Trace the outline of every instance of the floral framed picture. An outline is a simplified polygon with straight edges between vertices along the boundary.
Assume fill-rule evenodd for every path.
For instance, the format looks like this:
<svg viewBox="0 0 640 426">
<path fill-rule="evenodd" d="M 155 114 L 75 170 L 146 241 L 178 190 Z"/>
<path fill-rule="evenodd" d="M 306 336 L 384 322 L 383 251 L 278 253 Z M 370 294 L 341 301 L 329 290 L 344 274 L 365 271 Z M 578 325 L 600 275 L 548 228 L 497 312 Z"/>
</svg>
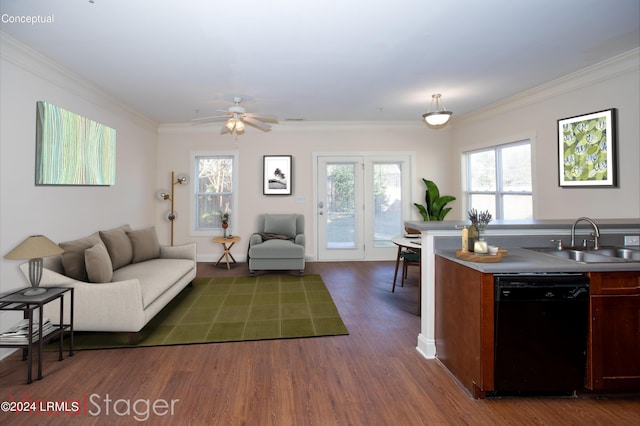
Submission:
<svg viewBox="0 0 640 426">
<path fill-rule="evenodd" d="M 263 158 L 263 195 L 292 195 L 292 155 L 265 155 Z"/>
<path fill-rule="evenodd" d="M 559 187 L 617 187 L 616 130 L 616 108 L 605 110 L 558 120 L 557 129 L 558 133 L 559 173 Z"/>
</svg>

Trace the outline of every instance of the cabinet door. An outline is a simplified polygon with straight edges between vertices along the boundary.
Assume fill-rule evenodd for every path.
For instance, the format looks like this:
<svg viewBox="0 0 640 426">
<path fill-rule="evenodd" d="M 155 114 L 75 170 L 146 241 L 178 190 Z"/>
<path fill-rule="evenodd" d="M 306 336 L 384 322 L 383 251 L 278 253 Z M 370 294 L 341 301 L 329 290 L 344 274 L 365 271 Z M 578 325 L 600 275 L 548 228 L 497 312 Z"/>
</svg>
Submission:
<svg viewBox="0 0 640 426">
<path fill-rule="evenodd" d="M 590 369 L 587 379 L 587 387 L 593 390 L 617 390 L 636 391 L 640 390 L 640 294 L 633 295 L 595 295 L 591 297 Z"/>
</svg>

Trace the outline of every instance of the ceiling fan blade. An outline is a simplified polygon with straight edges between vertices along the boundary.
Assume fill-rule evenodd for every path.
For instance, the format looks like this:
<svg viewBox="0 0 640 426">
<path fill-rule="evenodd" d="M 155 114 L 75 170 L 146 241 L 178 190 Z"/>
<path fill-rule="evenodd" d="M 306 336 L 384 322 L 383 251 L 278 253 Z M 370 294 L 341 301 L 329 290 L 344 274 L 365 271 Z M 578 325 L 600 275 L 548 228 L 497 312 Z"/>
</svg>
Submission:
<svg viewBox="0 0 640 426">
<path fill-rule="evenodd" d="M 212 116 L 193 119 L 191 120 L 193 124 L 202 124 L 211 122 L 227 120 L 229 117 L 229 115 L 223 115 L 219 116 Z"/>
<path fill-rule="evenodd" d="M 245 115 L 242 119 L 244 122 L 248 124 L 258 128 L 261 130 L 265 131 L 269 131 L 271 128 L 271 126 L 251 117 Z"/>
<path fill-rule="evenodd" d="M 246 113 L 242 116 L 244 117 L 248 117 L 259 120 L 263 122 L 273 123 L 277 124 L 278 120 L 276 116 L 268 115 L 263 115 L 250 113 Z"/>
</svg>

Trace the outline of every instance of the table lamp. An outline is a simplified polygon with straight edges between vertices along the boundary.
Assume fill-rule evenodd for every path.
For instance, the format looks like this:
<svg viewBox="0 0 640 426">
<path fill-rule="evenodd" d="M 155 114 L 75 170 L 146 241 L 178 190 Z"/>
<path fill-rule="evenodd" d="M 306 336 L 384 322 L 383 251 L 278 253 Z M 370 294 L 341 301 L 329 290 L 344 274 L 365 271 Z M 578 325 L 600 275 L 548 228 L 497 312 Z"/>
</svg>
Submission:
<svg viewBox="0 0 640 426">
<path fill-rule="evenodd" d="M 18 260 L 29 259 L 29 280 L 32 288 L 22 293 L 28 296 L 41 294 L 47 291 L 43 288 L 38 288 L 42 276 L 43 264 L 43 257 L 46 257 L 58 254 L 63 253 L 63 249 L 43 235 L 34 235 L 29 237 L 3 257 L 7 259 Z"/>
</svg>

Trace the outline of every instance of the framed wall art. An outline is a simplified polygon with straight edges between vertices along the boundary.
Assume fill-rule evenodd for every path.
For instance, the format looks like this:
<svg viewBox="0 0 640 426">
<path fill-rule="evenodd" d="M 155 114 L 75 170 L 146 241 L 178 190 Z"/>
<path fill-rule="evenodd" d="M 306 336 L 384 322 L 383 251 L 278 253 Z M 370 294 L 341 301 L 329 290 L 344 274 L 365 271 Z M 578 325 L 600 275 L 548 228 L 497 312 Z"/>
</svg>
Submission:
<svg viewBox="0 0 640 426">
<path fill-rule="evenodd" d="M 265 155 L 263 158 L 263 195 L 292 195 L 292 155 Z"/>
<path fill-rule="evenodd" d="M 567 118 L 558 120 L 557 128 L 558 134 L 558 150 L 559 156 L 558 163 L 560 187 L 617 187 L 616 130 L 616 108 L 606 110 Z"/>
<path fill-rule="evenodd" d="M 116 130 L 107 126 L 47 102 L 39 101 L 37 105 L 36 116 L 36 158 L 35 181 L 36 185 L 60 185 L 107 186 L 115 184 L 116 164 Z"/>
</svg>

